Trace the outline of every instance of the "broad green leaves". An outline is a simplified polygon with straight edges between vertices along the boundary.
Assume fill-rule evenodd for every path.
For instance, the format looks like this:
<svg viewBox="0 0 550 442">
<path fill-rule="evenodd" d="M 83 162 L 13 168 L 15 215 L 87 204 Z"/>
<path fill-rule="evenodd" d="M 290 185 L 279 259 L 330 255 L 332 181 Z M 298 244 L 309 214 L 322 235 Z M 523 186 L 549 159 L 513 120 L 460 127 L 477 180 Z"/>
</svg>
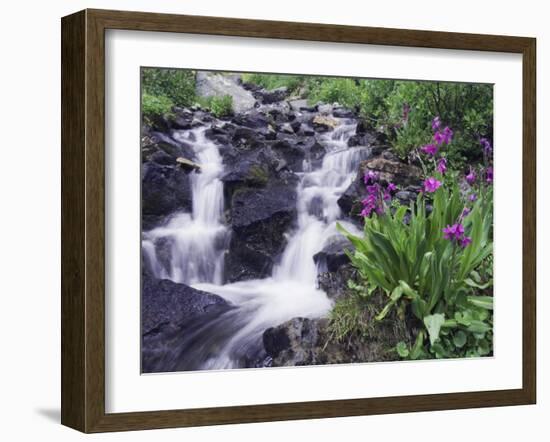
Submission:
<svg viewBox="0 0 550 442">
<path fill-rule="evenodd" d="M 492 286 L 492 272 L 480 274 L 480 267 L 492 253 L 492 242 L 490 234 L 492 226 L 492 194 L 489 190 L 476 201 L 468 215 L 462 220 L 467 234 L 472 238 L 472 243 L 464 248 L 444 238 L 442 229 L 456 222 L 461 216 L 465 204 L 457 185 L 448 184 L 434 192 L 431 212 L 427 214 L 425 197 L 420 195 L 415 203 L 408 207 L 402 206 L 391 212 L 365 219 L 363 237 L 353 236 L 338 224 L 338 229 L 348 238 L 355 248 L 354 252 L 347 252 L 369 292 L 378 289 L 387 294 L 389 300 L 376 317 L 378 321 L 386 320 L 393 309 L 399 306 L 399 311 L 404 311 L 404 305 L 410 304 L 410 312 L 423 324 L 424 329 L 418 331 L 414 345 L 410 349 L 405 342 L 395 348 L 400 357 L 414 359 L 425 356 L 442 357 L 483 355 L 491 344 L 493 297 L 485 295 Z M 408 223 L 404 222 L 408 213 Z"/>
<path fill-rule="evenodd" d="M 440 331 L 442 326 L 445 321 L 445 318 L 443 314 L 435 314 L 431 315 L 425 316 L 423 321 L 427 329 L 431 345 L 432 345 L 438 340 Z"/>
</svg>

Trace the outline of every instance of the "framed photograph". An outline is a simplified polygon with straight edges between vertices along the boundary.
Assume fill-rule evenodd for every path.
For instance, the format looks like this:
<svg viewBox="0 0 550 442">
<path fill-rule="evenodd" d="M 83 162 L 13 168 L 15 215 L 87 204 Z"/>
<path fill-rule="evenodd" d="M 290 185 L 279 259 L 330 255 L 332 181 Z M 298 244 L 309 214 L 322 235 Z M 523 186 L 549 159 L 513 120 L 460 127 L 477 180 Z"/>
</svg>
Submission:
<svg viewBox="0 0 550 442">
<path fill-rule="evenodd" d="M 535 39 L 530 38 L 97 10 L 87 10 L 62 18 L 62 423 L 84 432 L 98 432 L 531 404 L 536 401 L 536 276 Z"/>
</svg>

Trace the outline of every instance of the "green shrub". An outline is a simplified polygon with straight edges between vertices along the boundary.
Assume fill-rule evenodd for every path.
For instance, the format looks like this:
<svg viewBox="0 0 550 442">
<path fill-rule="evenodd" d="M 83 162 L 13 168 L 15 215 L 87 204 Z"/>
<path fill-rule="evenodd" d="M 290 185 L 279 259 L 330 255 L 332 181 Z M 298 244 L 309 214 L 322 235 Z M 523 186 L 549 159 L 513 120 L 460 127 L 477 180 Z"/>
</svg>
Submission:
<svg viewBox="0 0 550 442">
<path fill-rule="evenodd" d="M 317 81 L 313 79 L 308 83 L 309 93 L 308 100 L 313 104 L 318 102 L 331 103 L 336 103 L 352 109 L 358 106 L 365 97 L 359 80 L 347 78 L 324 78 Z"/>
<path fill-rule="evenodd" d="M 433 195 L 432 210 L 430 214 L 426 214 L 426 201 L 422 195 L 408 208 L 403 206 L 394 212 L 388 210 L 382 215 L 365 218 L 364 237 L 357 237 L 338 227 L 355 246 L 355 252 L 347 254 L 370 290 L 381 290 L 388 296 L 388 302 L 378 315 L 377 320 L 382 321 L 392 308 L 409 309 L 422 327 L 416 338 L 416 343 L 410 348 L 403 342 L 396 349 L 401 356 L 414 359 L 424 357 L 476 356 L 489 354 L 492 349 L 492 296 L 479 296 L 492 285 L 492 281 L 483 281 L 478 271 L 492 254 L 492 191 L 489 186 L 484 189 L 468 214 L 463 216 L 464 202 L 457 184 L 440 187 Z M 471 238 L 471 243 L 465 247 L 444 238 L 443 229 L 458 222 L 464 226 L 465 234 Z M 410 217 L 408 223 L 403 221 L 407 212 Z M 449 176 L 446 181 L 455 181 Z"/>
<path fill-rule="evenodd" d="M 448 153 L 449 159 L 458 166 L 468 162 L 481 160 L 478 137 L 492 134 L 493 100 L 492 86 L 485 84 L 472 84 L 432 82 L 396 81 L 392 90 L 386 97 L 385 106 L 379 108 L 379 124 L 385 125 L 387 133 L 392 141 L 397 152 L 402 158 L 406 158 L 411 151 L 419 147 L 422 139 L 430 133 L 431 121 L 435 114 L 454 130 L 453 144 Z M 373 80 L 370 89 L 381 89 L 380 94 L 387 91 L 388 86 Z M 406 104 L 410 109 L 406 122 L 403 117 L 403 109 Z"/>
<path fill-rule="evenodd" d="M 268 90 L 284 87 L 288 88 L 289 92 L 292 93 L 298 91 L 305 83 L 307 77 L 304 76 L 292 75 L 268 74 L 254 73 L 248 73 L 241 75 L 244 82 L 255 84 Z"/>
<path fill-rule="evenodd" d="M 178 69 L 152 68 L 142 68 L 142 84 L 143 92 L 150 95 L 160 97 L 166 97 L 170 99 L 174 105 L 183 107 L 192 105 L 195 100 L 195 72 L 190 70 Z"/>
<path fill-rule="evenodd" d="M 225 95 L 220 97 L 214 96 L 202 97 L 198 99 L 199 104 L 203 107 L 210 110 L 213 115 L 219 118 L 231 115 L 233 112 L 233 100 L 231 95 Z"/>
<path fill-rule="evenodd" d="M 149 120 L 166 115 L 171 115 L 172 111 L 173 103 L 168 97 L 162 95 L 158 96 L 151 95 L 147 93 L 143 93 L 142 98 L 142 111 L 145 118 Z"/>
</svg>

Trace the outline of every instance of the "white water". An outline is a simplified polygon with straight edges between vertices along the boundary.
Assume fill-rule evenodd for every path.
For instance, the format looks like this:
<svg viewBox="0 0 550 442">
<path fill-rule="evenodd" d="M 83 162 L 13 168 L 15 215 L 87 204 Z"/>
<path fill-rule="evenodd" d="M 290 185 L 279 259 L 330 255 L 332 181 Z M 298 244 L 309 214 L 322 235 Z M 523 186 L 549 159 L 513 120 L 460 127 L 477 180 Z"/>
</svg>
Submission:
<svg viewBox="0 0 550 442">
<path fill-rule="evenodd" d="M 192 189 L 192 213 L 180 213 L 173 216 L 166 226 L 156 228 L 144 234 L 143 247 L 156 277 L 190 285 L 203 282 L 219 284 L 223 283 L 223 244 L 228 230 L 222 222 L 223 216 L 223 184 L 220 179 L 223 172 L 222 158 L 217 145 L 204 136 L 205 128 L 186 131 L 179 131 L 174 134 L 174 138 L 179 141 L 185 141 L 193 147 L 196 162 L 201 166 L 200 172 L 193 171 L 190 176 Z M 160 240 L 168 241 L 168 258 L 169 266 L 161 266 L 154 244 Z"/>
<path fill-rule="evenodd" d="M 313 258 L 337 233 L 335 225 L 341 214 L 337 201 L 355 177 L 359 162 L 369 154 L 365 148 L 348 148 L 347 141 L 355 132 L 355 124 L 342 124 L 333 131 L 326 134 L 318 140 L 328 149 L 319 168 L 306 161 L 297 189 L 297 225 L 289 234 L 288 243 L 270 278 L 246 281 L 222 285 L 223 271 L 223 238 L 227 232 L 221 221 L 223 213 L 223 188 L 219 178 L 223 171 L 220 155 L 215 144 L 204 139 L 203 131 L 190 131 L 198 138 L 192 144 L 196 154 L 195 161 L 202 165 L 202 173 L 193 175 L 193 213 L 176 215 L 166 227 L 157 228 L 145 234 L 143 248 L 157 277 L 187 283 L 198 289 L 217 294 L 238 307 L 196 333 L 203 333 L 183 356 L 202 360 L 197 366 L 202 369 L 235 368 L 241 366 L 243 357 L 251 352 L 260 352 L 262 333 L 266 328 L 280 324 L 295 317 L 321 317 L 327 314 L 332 305 L 325 293 L 317 288 L 318 270 Z M 169 270 L 163 268 L 155 251 L 154 242 L 166 237 L 172 242 Z M 222 342 L 212 342 L 212 337 L 222 334 Z M 348 229 L 354 230 L 354 226 L 344 223 Z M 217 348 L 213 355 L 212 346 Z"/>
</svg>

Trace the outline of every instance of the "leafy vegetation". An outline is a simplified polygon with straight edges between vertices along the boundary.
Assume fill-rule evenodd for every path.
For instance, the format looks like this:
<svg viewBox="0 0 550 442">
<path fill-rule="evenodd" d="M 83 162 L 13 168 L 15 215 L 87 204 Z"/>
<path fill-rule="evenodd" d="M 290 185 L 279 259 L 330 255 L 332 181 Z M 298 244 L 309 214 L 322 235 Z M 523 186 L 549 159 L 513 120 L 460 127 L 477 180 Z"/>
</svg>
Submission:
<svg viewBox="0 0 550 442">
<path fill-rule="evenodd" d="M 251 83 L 269 90 L 275 89 L 281 87 L 286 87 L 292 93 L 297 92 L 302 86 L 303 88 L 308 77 L 295 75 L 262 74 L 260 73 L 247 73 L 242 75 L 242 80 L 247 83 Z"/>
<path fill-rule="evenodd" d="M 484 167 L 470 169 L 462 179 L 457 171 L 447 171 L 448 161 L 446 154 L 453 141 L 453 131 L 447 126 L 442 129 L 441 118 L 432 119 L 433 143 L 423 146 L 418 153 L 425 175 L 423 191 L 410 206 L 395 207 L 388 203 L 397 187 L 390 182 L 384 189 L 376 173 L 369 171 L 364 176 L 368 198 L 363 199 L 364 233 L 360 238 L 339 227 L 354 246 L 354 253 L 347 253 L 352 263 L 357 269 L 367 293 L 382 291 L 387 296 L 387 303 L 375 318 L 382 322 L 392 309 L 397 309 L 402 319 L 408 311 L 417 319 L 420 329 L 412 346 L 402 341 L 395 349 L 402 358 L 485 356 L 492 351 L 492 253 L 493 195 L 492 190 L 493 172 L 491 162 L 492 145 L 483 137 L 477 145 L 484 162 Z"/>
<path fill-rule="evenodd" d="M 203 107 L 210 110 L 214 116 L 219 118 L 231 115 L 233 112 L 232 108 L 233 102 L 231 95 L 225 95 L 220 97 L 216 96 L 204 97 L 206 98 L 201 97 L 198 101 L 201 105 Z"/>
<path fill-rule="evenodd" d="M 232 114 L 232 97 L 228 95 L 219 97 L 215 96 L 205 97 L 200 97 L 196 95 L 195 88 L 196 81 L 194 71 L 177 69 L 146 68 L 142 70 L 142 110 L 144 115 L 147 120 L 151 121 L 160 116 L 166 116 L 171 117 L 173 106 L 186 107 L 198 104 L 210 110 L 215 117 L 224 117 Z"/>
<path fill-rule="evenodd" d="M 492 137 L 492 114 L 493 110 L 492 85 L 486 84 L 475 84 L 394 80 L 379 80 L 327 77 L 260 74 L 244 74 L 243 80 L 271 90 L 285 85 L 292 94 L 298 92 L 312 104 L 319 102 L 328 103 L 336 103 L 358 111 L 371 125 L 385 132 L 398 155 L 406 160 L 429 134 L 432 115 L 438 115 L 455 129 L 454 142 L 448 154 L 457 168 L 471 161 L 481 161 L 481 157 L 477 148 L 479 136 Z"/>
<path fill-rule="evenodd" d="M 195 90 L 195 72 L 190 70 L 174 69 L 146 68 L 142 70 L 142 86 L 144 95 L 156 97 L 162 100 L 170 100 L 173 106 L 181 106 L 183 107 L 193 105 L 196 99 Z"/>
<path fill-rule="evenodd" d="M 170 116 L 172 113 L 173 102 L 167 97 L 162 95 L 158 96 L 152 95 L 148 93 L 143 93 L 142 98 L 142 111 L 144 116 L 147 120 L 151 120 L 158 116 Z"/>
</svg>

